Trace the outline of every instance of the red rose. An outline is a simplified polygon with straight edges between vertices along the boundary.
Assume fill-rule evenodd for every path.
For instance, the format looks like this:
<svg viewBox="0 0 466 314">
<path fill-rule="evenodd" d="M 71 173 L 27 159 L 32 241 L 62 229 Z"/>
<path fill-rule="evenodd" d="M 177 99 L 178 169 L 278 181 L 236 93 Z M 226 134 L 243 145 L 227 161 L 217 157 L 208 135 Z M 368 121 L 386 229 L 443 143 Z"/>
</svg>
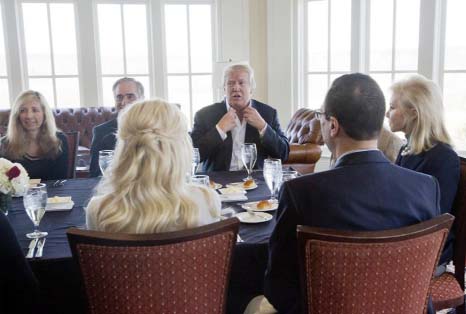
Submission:
<svg viewBox="0 0 466 314">
<path fill-rule="evenodd" d="M 19 176 L 20 174 L 20 170 L 17 166 L 13 166 L 6 174 L 7 176 L 10 181 L 15 178 Z"/>
</svg>

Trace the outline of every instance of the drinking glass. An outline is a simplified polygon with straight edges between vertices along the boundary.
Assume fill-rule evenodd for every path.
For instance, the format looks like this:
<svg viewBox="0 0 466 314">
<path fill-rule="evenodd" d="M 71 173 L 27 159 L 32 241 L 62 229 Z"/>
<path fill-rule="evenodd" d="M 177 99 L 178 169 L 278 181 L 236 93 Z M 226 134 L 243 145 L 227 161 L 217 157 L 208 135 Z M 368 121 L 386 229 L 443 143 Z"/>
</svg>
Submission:
<svg viewBox="0 0 466 314">
<path fill-rule="evenodd" d="M 191 182 L 195 184 L 203 185 L 209 187 L 210 187 L 210 179 L 208 175 L 194 175 L 192 176 L 191 177 Z"/>
<path fill-rule="evenodd" d="M 244 181 L 251 180 L 253 179 L 251 174 L 257 159 L 257 151 L 256 144 L 254 143 L 246 143 L 241 145 L 241 158 L 244 165 L 248 173 L 248 174 L 247 178 L 243 179 Z"/>
<path fill-rule="evenodd" d="M 103 175 L 105 171 L 110 165 L 114 155 L 114 151 L 112 150 L 103 150 L 99 151 L 99 165 L 102 175 Z"/>
<path fill-rule="evenodd" d="M 27 214 L 33 223 L 34 225 L 34 232 L 25 235 L 29 238 L 39 238 L 47 236 L 49 234 L 46 232 L 42 232 L 38 230 L 40 222 L 45 212 L 47 201 L 47 193 L 46 184 L 40 183 L 33 187 L 30 187 L 26 193 L 23 198 L 23 203 Z"/>
<path fill-rule="evenodd" d="M 200 162 L 200 156 L 199 149 L 197 148 L 193 148 L 192 168 L 192 172 L 191 174 L 193 177 L 196 173 L 198 166 Z"/>
<path fill-rule="evenodd" d="M 277 202 L 276 194 L 278 191 L 282 181 L 282 167 L 280 159 L 265 159 L 264 164 L 263 173 L 265 181 L 271 193 L 270 202 Z"/>
</svg>

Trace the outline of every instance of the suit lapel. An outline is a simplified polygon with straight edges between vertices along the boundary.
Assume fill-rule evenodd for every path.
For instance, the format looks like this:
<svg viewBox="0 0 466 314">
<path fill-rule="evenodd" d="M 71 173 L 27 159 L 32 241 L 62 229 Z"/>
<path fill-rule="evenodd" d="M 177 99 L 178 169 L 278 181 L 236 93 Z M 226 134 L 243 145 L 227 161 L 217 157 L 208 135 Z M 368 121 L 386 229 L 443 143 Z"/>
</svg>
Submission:
<svg viewBox="0 0 466 314">
<path fill-rule="evenodd" d="M 233 145 L 232 140 L 232 136 L 231 131 L 228 131 L 226 140 L 224 142 L 222 150 L 223 150 L 222 154 L 220 154 L 220 158 L 224 163 L 224 168 L 222 169 L 229 169 L 230 167 L 232 155 L 232 147 Z M 219 103 L 218 112 L 218 116 L 217 120 L 215 124 L 227 113 L 227 106 L 225 100 Z"/>
</svg>

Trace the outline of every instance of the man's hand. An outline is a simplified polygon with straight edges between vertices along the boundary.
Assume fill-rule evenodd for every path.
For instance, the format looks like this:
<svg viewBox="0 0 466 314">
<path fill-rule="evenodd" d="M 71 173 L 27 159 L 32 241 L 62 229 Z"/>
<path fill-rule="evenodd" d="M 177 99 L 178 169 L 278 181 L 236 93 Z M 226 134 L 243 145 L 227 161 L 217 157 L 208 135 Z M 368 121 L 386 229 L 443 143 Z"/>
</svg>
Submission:
<svg viewBox="0 0 466 314">
<path fill-rule="evenodd" d="M 257 110 L 252 107 L 249 106 L 244 109 L 242 113 L 243 113 L 243 119 L 245 119 L 247 123 L 254 127 L 255 128 L 259 131 L 260 131 L 266 126 L 266 122 L 258 112 Z"/>
<path fill-rule="evenodd" d="M 224 132 L 226 133 L 236 127 L 236 121 L 235 123 L 236 116 L 237 118 L 236 111 L 232 108 L 230 108 L 226 114 L 221 118 L 217 124 L 220 129 Z"/>
</svg>

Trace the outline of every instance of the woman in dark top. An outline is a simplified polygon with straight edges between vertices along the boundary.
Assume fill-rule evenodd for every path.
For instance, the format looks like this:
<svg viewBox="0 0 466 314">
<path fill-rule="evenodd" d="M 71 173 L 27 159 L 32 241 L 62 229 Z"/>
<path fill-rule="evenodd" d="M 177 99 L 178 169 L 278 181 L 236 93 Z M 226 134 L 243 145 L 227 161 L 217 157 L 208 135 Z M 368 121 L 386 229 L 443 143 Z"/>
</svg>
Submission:
<svg viewBox="0 0 466 314">
<path fill-rule="evenodd" d="M 38 284 L 26 260 L 17 240 L 14 232 L 4 214 L 0 211 L 0 304 L 0 313 L 5 314 L 37 313 L 38 293 Z"/>
<path fill-rule="evenodd" d="M 435 83 L 421 76 L 417 75 L 401 81 L 392 85 L 391 89 L 393 93 L 387 115 L 389 119 L 390 127 L 393 132 L 401 131 L 406 134 L 407 144 L 402 147 L 395 162 L 399 166 L 430 175 L 436 178 L 439 183 L 441 194 L 440 208 L 443 214 L 451 212 L 458 185 L 460 174 L 460 164 L 458 155 L 451 146 L 451 140 L 444 123 L 443 114 L 443 102 L 439 88 Z M 441 262 L 451 256 L 451 239 L 447 242 Z"/>
<path fill-rule="evenodd" d="M 7 133 L 1 142 L 1 155 L 11 161 L 21 163 L 28 172 L 30 178 L 39 178 L 43 180 L 52 180 L 66 178 L 68 170 L 68 146 L 66 137 L 63 133 L 58 132 L 52 112 L 43 95 L 34 91 L 25 91 L 20 94 L 16 100 L 11 110 Z"/>
</svg>

